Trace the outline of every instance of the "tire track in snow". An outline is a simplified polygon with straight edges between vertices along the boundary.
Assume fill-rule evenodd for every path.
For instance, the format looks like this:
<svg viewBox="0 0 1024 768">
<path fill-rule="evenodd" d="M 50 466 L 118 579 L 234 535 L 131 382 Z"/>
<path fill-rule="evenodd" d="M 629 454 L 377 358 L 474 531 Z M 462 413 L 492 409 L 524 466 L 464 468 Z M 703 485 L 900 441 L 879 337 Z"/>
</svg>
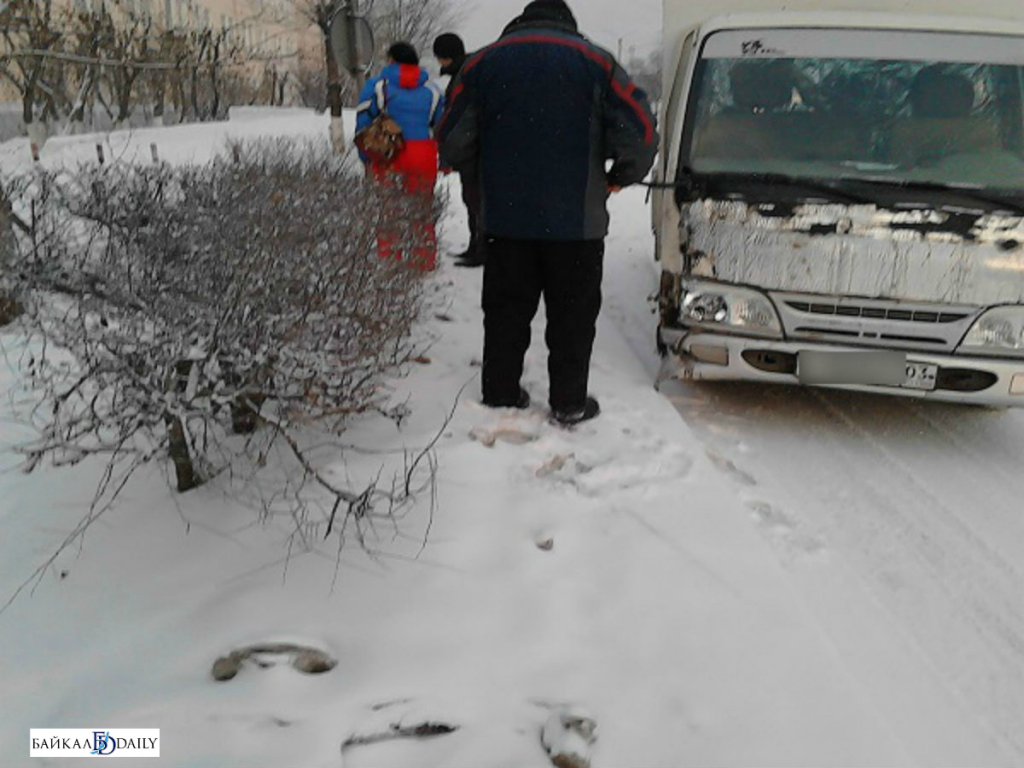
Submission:
<svg viewBox="0 0 1024 768">
<path fill-rule="evenodd" d="M 691 403 L 681 413 L 702 439 L 725 456 L 735 452 L 737 429 L 755 446 L 745 463 L 755 462 L 756 474 L 772 483 L 768 492 L 788 499 L 780 507 L 826 541 L 829 548 L 843 557 L 937 669 L 996 734 L 1017 764 L 1024 755 L 1024 604 L 1024 580 L 1009 558 L 995 549 L 975 527 L 971 506 L 961 512 L 939 497 L 966 477 L 977 476 L 979 489 L 994 485 L 985 465 L 965 464 L 950 441 L 946 450 L 923 458 L 913 449 L 932 445 L 938 436 L 901 401 L 809 390 L 726 385 L 680 385 Z M 1003 502 L 994 518 L 1019 516 L 1019 504 Z M 1024 482 L 1014 484 L 1024 498 Z M 772 400 L 768 409 L 757 400 Z M 748 414 L 736 423 L 737 411 Z M 803 431 L 803 440 L 792 439 Z"/>
<path fill-rule="evenodd" d="M 988 708 L 995 728 L 1021 758 L 1024 754 L 1024 638 L 1024 579 L 1012 560 L 1008 560 L 977 532 L 978 514 L 979 505 L 959 511 L 942 500 L 937 469 L 929 478 L 937 484 L 935 491 L 921 476 L 920 470 L 858 422 L 847 400 L 837 400 L 822 392 L 814 392 L 824 406 L 869 445 L 889 464 L 892 473 L 918 497 L 918 503 L 894 504 L 885 496 L 886 489 L 866 482 L 861 485 L 902 524 L 892 528 L 943 591 L 964 641 L 976 650 L 979 641 L 990 653 L 967 654 L 960 648 L 959 687 L 980 706 Z M 989 473 L 989 463 L 972 456 L 976 460 L 961 465 L 959 475 L 966 481 L 971 474 L 983 479 L 974 486 L 980 489 L 983 503 L 995 509 L 990 492 L 1000 486 L 998 477 L 983 481 Z M 926 423 L 943 438 L 957 433 L 949 427 L 935 429 L 934 420 L 921 418 L 922 405 L 906 409 L 906 415 Z M 1014 479 L 1017 503 L 1002 504 L 1002 513 L 1013 516 L 1024 496 L 1024 485 L 1019 477 Z M 927 652 L 931 644 L 918 630 L 916 634 Z M 969 424 L 971 413 L 961 413 Z M 954 440 L 958 453 L 962 441 Z"/>
</svg>

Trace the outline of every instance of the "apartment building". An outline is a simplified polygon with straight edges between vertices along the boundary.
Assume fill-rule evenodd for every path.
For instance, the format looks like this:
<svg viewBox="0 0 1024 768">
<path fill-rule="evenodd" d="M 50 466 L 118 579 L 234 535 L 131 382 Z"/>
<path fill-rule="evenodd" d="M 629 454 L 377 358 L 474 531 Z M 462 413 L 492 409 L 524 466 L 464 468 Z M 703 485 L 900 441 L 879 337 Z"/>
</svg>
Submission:
<svg viewBox="0 0 1024 768">
<path fill-rule="evenodd" d="M 293 4 L 287 0 L 73 0 L 82 6 L 104 2 L 109 7 L 116 6 L 120 15 L 152 17 L 155 27 L 161 30 L 199 29 L 210 28 L 229 30 L 238 46 L 255 58 L 263 58 L 296 56 L 299 50 L 301 25 Z"/>
<path fill-rule="evenodd" d="M 82 12 L 105 7 L 116 21 L 128 22 L 132 18 L 152 19 L 154 33 L 161 34 L 166 31 L 198 30 L 208 28 L 226 31 L 238 58 L 249 61 L 251 72 L 258 73 L 271 65 L 281 73 L 298 70 L 301 60 L 318 55 L 319 35 L 311 32 L 290 0 L 48 0 L 58 7 L 73 8 Z M 18 93 L 9 82 L 0 76 L 0 103 L 17 101 Z"/>
</svg>

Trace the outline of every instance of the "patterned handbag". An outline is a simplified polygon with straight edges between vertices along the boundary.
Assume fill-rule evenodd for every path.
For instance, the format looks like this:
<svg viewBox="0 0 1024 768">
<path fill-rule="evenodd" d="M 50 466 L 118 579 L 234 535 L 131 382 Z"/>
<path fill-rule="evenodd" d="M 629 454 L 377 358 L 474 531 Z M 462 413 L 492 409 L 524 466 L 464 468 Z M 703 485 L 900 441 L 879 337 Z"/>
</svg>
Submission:
<svg viewBox="0 0 1024 768">
<path fill-rule="evenodd" d="M 375 165 L 384 166 L 391 164 L 395 158 L 405 147 L 405 141 L 401 126 L 387 113 L 387 80 L 381 79 L 376 88 L 378 115 L 363 129 L 355 134 L 353 142 Z"/>
</svg>

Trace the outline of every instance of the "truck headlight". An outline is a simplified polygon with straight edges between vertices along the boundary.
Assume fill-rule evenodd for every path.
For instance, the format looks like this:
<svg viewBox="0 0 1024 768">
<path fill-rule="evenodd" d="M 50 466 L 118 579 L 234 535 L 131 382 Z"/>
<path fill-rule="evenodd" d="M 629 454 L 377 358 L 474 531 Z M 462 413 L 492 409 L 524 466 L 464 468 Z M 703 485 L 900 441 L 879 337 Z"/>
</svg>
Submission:
<svg viewBox="0 0 1024 768">
<path fill-rule="evenodd" d="M 1024 356 L 1024 305 L 994 307 L 983 313 L 975 322 L 959 347 L 958 352 L 970 354 Z"/>
<path fill-rule="evenodd" d="M 766 295 L 755 290 L 707 281 L 693 281 L 683 283 L 683 298 L 681 304 L 681 320 L 710 329 L 735 330 L 750 334 L 782 338 L 782 329 L 778 314 L 773 304 Z"/>
</svg>

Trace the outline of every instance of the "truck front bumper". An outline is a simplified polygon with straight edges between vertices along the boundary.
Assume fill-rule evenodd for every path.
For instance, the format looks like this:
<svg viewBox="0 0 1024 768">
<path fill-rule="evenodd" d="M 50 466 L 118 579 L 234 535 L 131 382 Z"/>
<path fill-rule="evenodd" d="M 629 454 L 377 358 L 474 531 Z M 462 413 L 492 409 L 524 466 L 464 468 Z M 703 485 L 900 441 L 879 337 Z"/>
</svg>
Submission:
<svg viewBox="0 0 1024 768">
<path fill-rule="evenodd" d="M 667 378 L 702 380 L 740 380 L 799 385 L 798 360 L 801 352 L 816 351 L 862 353 L 866 348 L 833 344 L 816 344 L 812 342 L 775 340 L 711 333 L 701 330 L 663 326 L 659 331 L 659 339 L 673 357 L 674 363 L 667 372 Z M 934 390 L 880 385 L 846 384 L 814 385 L 837 389 L 887 394 L 939 401 L 1003 407 L 1024 407 L 1024 360 L 1014 360 L 916 352 L 907 352 L 907 363 L 933 365 L 938 368 Z"/>
</svg>

